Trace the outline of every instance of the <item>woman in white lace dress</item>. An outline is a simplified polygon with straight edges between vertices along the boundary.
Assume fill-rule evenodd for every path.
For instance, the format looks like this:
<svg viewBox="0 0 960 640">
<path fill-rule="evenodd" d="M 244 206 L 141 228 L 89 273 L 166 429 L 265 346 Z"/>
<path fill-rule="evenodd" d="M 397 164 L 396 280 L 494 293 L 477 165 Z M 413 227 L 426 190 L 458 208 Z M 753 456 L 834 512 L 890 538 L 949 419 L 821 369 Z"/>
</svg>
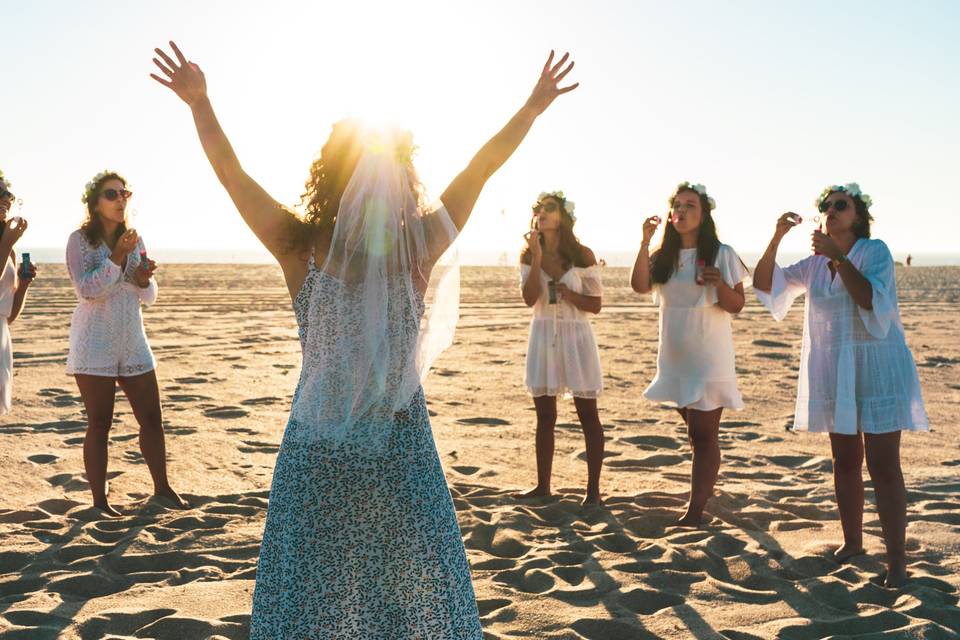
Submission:
<svg viewBox="0 0 960 640">
<path fill-rule="evenodd" d="M 393 130 L 376 135 L 350 120 L 337 123 L 313 165 L 305 196 L 306 216 L 301 220 L 273 199 L 243 170 L 212 109 L 202 72 L 171 43 L 173 58 L 157 48 L 158 82 L 170 88 L 190 106 L 204 152 L 246 223 L 279 262 L 290 293 L 300 333 L 303 365 L 276 464 L 258 568 L 251 624 L 251 639 L 480 639 L 482 635 L 470 574 L 455 513 L 432 436 L 419 376 L 445 341 L 434 341 L 436 325 L 452 329 L 451 316 L 432 312 L 434 307 L 458 303 L 437 292 L 425 317 L 427 293 L 436 281 L 445 282 L 450 271 L 433 266 L 466 222 L 486 181 L 512 155 L 536 119 L 564 90 L 557 86 L 572 66 L 550 58 L 528 102 L 451 183 L 436 206 L 428 208 L 422 201 L 412 162 L 410 136 Z"/>
<path fill-rule="evenodd" d="M 0 262 L 0 316 L 0 416 L 11 411 L 12 397 L 13 367 L 12 341 L 9 327 L 18 317 L 24 305 L 27 291 L 36 274 L 36 267 L 31 263 L 26 273 L 18 274 L 16 254 L 13 248 L 27 228 L 27 221 L 23 218 L 7 217 L 16 198 L 10 190 L 10 184 L 0 170 Z"/>
<path fill-rule="evenodd" d="M 120 515 L 107 501 L 107 480 L 108 440 L 114 413 L 115 389 L 118 384 L 127 396 L 139 426 L 140 449 L 152 477 L 155 496 L 167 499 L 172 506 L 183 508 L 184 504 L 167 480 L 165 442 L 155 360 L 144 332 L 141 307 L 156 302 L 157 286 L 153 276 L 156 264 L 147 258 L 143 242 L 135 230 L 126 228 L 126 205 L 132 195 L 121 175 L 105 170 L 87 184 L 82 198 L 87 210 L 87 220 L 69 238 L 66 251 L 67 268 L 78 298 L 70 329 L 70 343 L 66 371 L 75 377 L 87 414 L 87 429 L 84 440 L 84 466 L 95 506 L 109 515 Z"/>
<path fill-rule="evenodd" d="M 906 495 L 899 454 L 902 431 L 927 431 L 928 424 L 915 363 L 906 342 L 897 302 L 895 265 L 885 243 L 870 238 L 871 200 L 855 183 L 827 187 L 817 200 L 822 220 L 812 236 L 813 255 L 783 269 L 775 263 L 780 240 L 802 220 L 796 213 L 785 213 L 778 220 L 774 236 L 755 270 L 754 287 L 758 297 L 779 322 L 797 297 L 805 293 L 804 322 L 794 426 L 796 430 L 830 433 L 833 462 L 833 475 L 844 540 L 833 556 L 839 563 L 864 552 L 862 533 L 864 493 L 862 470 L 864 456 L 874 488 L 888 559 L 887 586 L 900 586 L 907 578 L 905 553 Z"/>
<path fill-rule="evenodd" d="M 688 438 L 693 451 L 690 498 L 685 512 L 679 520 L 680 525 L 700 525 L 703 510 L 714 489 L 720 467 L 719 425 L 724 408 L 739 409 L 744 406 L 737 385 L 731 319 L 744 305 L 744 286 L 750 283 L 749 272 L 733 249 L 719 241 L 712 213 L 715 204 L 703 185 L 683 182 L 670 198 L 671 214 L 660 248 L 650 258 L 649 243 L 660 221 L 656 216 L 647 219 L 643 226 L 643 238 L 631 277 L 631 287 L 639 293 L 653 292 L 654 301 L 660 308 L 657 374 L 643 394 L 646 399 L 676 407 L 688 428 Z"/>
<path fill-rule="evenodd" d="M 597 400 L 603 388 L 599 353 L 589 320 L 590 315 L 599 313 L 602 305 L 602 288 L 600 268 L 592 251 L 580 243 L 572 231 L 575 220 L 573 203 L 561 192 L 541 193 L 534 208 L 534 228 L 526 235 L 527 245 L 521 256 L 521 288 L 524 302 L 533 309 L 526 361 L 526 386 L 534 401 L 537 421 L 535 441 L 537 468 L 537 485 L 523 497 L 546 496 L 551 495 L 551 478 L 558 395 L 572 395 L 585 438 L 588 473 L 584 504 L 599 504 L 601 500 L 599 484 L 604 450 L 603 428 L 598 415 Z"/>
</svg>

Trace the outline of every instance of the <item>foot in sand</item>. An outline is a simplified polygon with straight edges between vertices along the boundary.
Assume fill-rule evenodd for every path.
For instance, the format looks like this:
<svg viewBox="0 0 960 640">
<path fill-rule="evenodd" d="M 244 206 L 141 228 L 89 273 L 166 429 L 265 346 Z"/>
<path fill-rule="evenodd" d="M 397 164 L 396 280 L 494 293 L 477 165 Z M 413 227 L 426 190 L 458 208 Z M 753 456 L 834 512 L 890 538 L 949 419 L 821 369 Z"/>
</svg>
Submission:
<svg viewBox="0 0 960 640">
<path fill-rule="evenodd" d="M 122 514 L 111 506 L 106 502 L 94 502 L 94 506 L 105 514 L 110 517 L 122 517 Z"/>
<path fill-rule="evenodd" d="M 600 492 L 587 492 L 586 496 L 582 502 L 582 506 L 603 506 L 603 501 Z"/>
<path fill-rule="evenodd" d="M 547 497 L 552 496 L 550 488 L 542 488 L 538 486 L 526 492 L 518 494 L 517 498 L 524 499 L 528 498 Z"/>
<path fill-rule="evenodd" d="M 889 564 L 888 571 L 883 585 L 888 588 L 897 589 L 903 586 L 907 580 L 907 572 L 904 564 Z"/>
<path fill-rule="evenodd" d="M 168 486 L 162 489 L 155 490 L 154 496 L 160 499 L 160 502 L 167 506 L 176 509 L 190 509 L 189 505 L 170 487 Z"/>
<path fill-rule="evenodd" d="M 833 552 L 833 559 L 839 563 L 843 563 L 853 557 L 864 554 L 865 552 L 864 548 L 860 545 L 847 544 L 845 543 Z"/>
<path fill-rule="evenodd" d="M 702 512 L 698 513 L 690 511 L 688 508 L 684 515 L 675 522 L 675 526 L 694 527 L 699 527 L 703 521 Z"/>
</svg>

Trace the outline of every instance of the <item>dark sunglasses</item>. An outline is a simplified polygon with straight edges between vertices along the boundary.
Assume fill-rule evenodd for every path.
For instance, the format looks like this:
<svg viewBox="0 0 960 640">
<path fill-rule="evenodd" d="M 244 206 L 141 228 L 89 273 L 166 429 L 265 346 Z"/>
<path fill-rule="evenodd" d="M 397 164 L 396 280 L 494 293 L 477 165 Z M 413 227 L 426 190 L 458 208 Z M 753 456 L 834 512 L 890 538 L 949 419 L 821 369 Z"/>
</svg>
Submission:
<svg viewBox="0 0 960 640">
<path fill-rule="evenodd" d="M 109 201 L 116 201 L 121 195 L 125 200 L 131 198 L 133 194 L 131 191 L 124 189 L 118 190 L 111 188 L 104 190 L 101 195 Z"/>
<path fill-rule="evenodd" d="M 532 207 L 533 213 L 538 213 L 541 211 L 548 213 L 552 213 L 558 210 L 558 206 L 556 202 L 549 201 L 545 203 L 538 203 Z"/>
<path fill-rule="evenodd" d="M 825 201 L 820 203 L 819 208 L 820 213 L 825 213 L 832 207 L 838 212 L 843 212 L 847 207 L 849 203 L 845 200 L 836 200 L 838 201 L 829 202 Z"/>
</svg>

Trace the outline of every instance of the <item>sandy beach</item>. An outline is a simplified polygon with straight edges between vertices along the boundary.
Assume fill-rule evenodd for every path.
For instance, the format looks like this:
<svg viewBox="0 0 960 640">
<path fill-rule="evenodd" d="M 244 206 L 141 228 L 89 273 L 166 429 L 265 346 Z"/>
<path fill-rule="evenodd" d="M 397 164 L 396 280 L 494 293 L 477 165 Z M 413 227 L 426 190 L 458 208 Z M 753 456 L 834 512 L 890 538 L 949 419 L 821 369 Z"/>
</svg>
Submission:
<svg viewBox="0 0 960 640">
<path fill-rule="evenodd" d="M 897 271 L 901 315 L 921 376 L 932 432 L 904 435 L 902 455 L 908 493 L 909 584 L 899 591 L 882 588 L 883 546 L 869 479 L 864 523 L 867 554 L 840 566 L 827 556 L 840 537 L 827 436 L 791 432 L 803 314 L 801 301 L 777 324 L 749 292 L 747 308 L 733 321 L 738 373 L 746 409 L 725 414 L 721 427 L 723 459 L 717 492 L 706 508 L 711 520 L 699 529 L 672 527 L 687 492 L 691 458 L 682 423 L 675 411 L 651 405 L 640 396 L 656 370 L 657 310 L 648 298 L 629 291 L 627 269 L 606 268 L 604 309 L 594 322 L 607 388 L 599 403 L 607 436 L 602 508 L 581 508 L 586 472 L 584 445 L 571 401 L 560 401 L 552 499 L 520 501 L 513 494 L 534 485 L 534 411 L 522 384 L 530 312 L 521 301 L 516 268 L 464 268 L 461 317 L 455 345 L 442 355 L 425 386 L 436 438 L 465 541 L 486 637 L 609 640 L 644 638 L 953 638 L 960 632 L 960 446 L 955 425 L 960 407 L 960 345 L 957 340 L 960 267 L 916 267 Z M 174 512 L 149 498 L 150 478 L 138 448 L 136 422 L 120 392 L 110 446 L 110 499 L 125 516 L 103 520 L 90 505 L 81 459 L 85 420 L 75 381 L 63 373 L 75 296 L 62 265 L 44 265 L 22 316 L 12 327 L 15 352 L 14 412 L 0 419 L 0 639 L 247 638 L 258 552 L 272 472 L 301 361 L 295 323 L 278 267 L 250 265 L 166 265 L 159 270 L 160 298 L 145 314 L 146 329 L 159 364 L 171 482 L 192 508 Z"/>
</svg>

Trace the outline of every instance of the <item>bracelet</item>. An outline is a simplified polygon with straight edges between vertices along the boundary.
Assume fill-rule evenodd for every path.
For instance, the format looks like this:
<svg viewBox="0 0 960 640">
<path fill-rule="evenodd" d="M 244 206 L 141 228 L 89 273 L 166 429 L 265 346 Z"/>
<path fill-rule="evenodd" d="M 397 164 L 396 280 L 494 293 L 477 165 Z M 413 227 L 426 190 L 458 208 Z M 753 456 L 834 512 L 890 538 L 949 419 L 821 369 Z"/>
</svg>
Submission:
<svg viewBox="0 0 960 640">
<path fill-rule="evenodd" d="M 845 263 L 850 262 L 845 254 L 841 254 L 840 257 L 836 258 L 835 261 L 836 265 L 838 266 Z"/>
</svg>

